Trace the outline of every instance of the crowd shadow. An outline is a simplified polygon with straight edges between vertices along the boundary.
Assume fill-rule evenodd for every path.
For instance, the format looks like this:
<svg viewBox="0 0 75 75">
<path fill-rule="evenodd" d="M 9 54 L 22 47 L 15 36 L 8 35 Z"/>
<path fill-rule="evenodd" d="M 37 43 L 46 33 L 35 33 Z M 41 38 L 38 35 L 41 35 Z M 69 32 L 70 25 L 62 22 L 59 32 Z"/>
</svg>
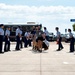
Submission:
<svg viewBox="0 0 75 75">
<path fill-rule="evenodd" d="M 35 54 L 39 54 L 40 52 L 32 49 L 28 50 Z M 48 53 L 48 50 L 42 50 L 41 54 L 42 53 Z"/>
</svg>

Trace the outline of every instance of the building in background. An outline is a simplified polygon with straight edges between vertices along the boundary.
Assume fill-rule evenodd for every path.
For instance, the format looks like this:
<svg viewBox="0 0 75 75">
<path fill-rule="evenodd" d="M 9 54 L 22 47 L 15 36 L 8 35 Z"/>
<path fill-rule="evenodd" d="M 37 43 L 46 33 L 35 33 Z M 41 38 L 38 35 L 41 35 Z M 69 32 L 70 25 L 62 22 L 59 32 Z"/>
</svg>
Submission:
<svg viewBox="0 0 75 75">
<path fill-rule="evenodd" d="M 27 24 L 4 24 L 5 28 L 4 29 L 5 31 L 8 26 L 11 28 L 11 32 L 10 36 L 11 36 L 10 40 L 13 41 L 15 41 L 15 32 L 17 27 L 20 26 L 23 32 L 22 36 L 24 36 L 24 33 L 27 31 L 31 31 L 33 26 L 41 26 L 42 28 L 42 24 L 38 24 L 34 22 L 27 22 Z"/>
</svg>

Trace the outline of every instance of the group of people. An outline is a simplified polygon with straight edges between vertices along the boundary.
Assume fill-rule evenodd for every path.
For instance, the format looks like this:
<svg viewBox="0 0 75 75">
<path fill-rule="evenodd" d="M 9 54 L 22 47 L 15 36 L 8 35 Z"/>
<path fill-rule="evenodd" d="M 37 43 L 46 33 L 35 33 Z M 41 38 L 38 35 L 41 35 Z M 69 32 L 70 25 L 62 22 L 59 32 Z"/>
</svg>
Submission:
<svg viewBox="0 0 75 75">
<path fill-rule="evenodd" d="M 47 40 L 47 34 L 49 34 L 49 33 L 46 28 L 47 27 L 44 27 L 44 31 L 42 31 L 40 26 L 36 26 L 38 27 L 33 27 L 33 31 L 32 32 L 31 31 L 32 35 L 33 40 L 32 38 L 33 44 L 33 50 L 37 51 L 42 52 L 42 49 L 47 50 L 48 50 L 49 46 L 49 44 Z"/>
<path fill-rule="evenodd" d="M 24 47 L 25 47 L 29 46 L 27 45 L 32 46 L 32 49 L 41 53 L 42 51 L 43 50 L 41 49 L 48 50 L 49 46 L 48 40 L 49 34 L 49 32 L 48 32 L 46 27 L 44 27 L 44 32 L 41 28 L 41 26 L 33 26 L 31 31 L 26 31 L 23 37 L 22 33 L 23 35 L 22 30 L 22 29 L 19 25 L 16 30 L 15 37 L 16 35 L 16 45 L 15 50 L 19 51 L 19 49 L 20 51 L 22 47 L 23 49 L 23 44 L 22 43 L 24 42 Z M 0 53 L 2 53 L 10 51 L 10 32 L 11 28 L 9 27 L 8 26 L 5 32 L 4 31 L 4 25 L 2 24 L 0 24 Z M 57 51 L 59 51 L 63 49 L 64 48 L 61 42 L 62 42 L 61 32 L 60 34 L 59 29 L 57 26 L 55 29 L 57 33 L 57 40 L 56 40 L 58 43 L 58 47 Z M 74 52 L 74 39 L 73 35 L 71 31 L 71 29 L 68 29 L 70 41 L 70 52 Z M 2 51 L 3 49 L 2 45 L 3 47 L 3 39 L 5 43 L 4 44 L 4 51 Z M 24 38 L 24 41 L 23 40 Z"/>
<path fill-rule="evenodd" d="M 15 32 L 16 40 L 16 45 L 15 50 L 17 51 L 21 50 L 22 47 L 23 49 L 23 41 L 24 43 L 24 44 L 25 49 L 28 45 L 33 47 L 32 49 L 34 49 L 34 41 L 34 39 L 37 44 L 38 44 L 37 47 L 37 51 L 41 52 L 43 51 L 39 49 L 41 48 L 45 48 L 45 50 L 48 49 L 44 42 L 43 42 L 46 38 L 46 34 L 45 36 L 46 32 L 45 34 L 46 30 L 46 26 L 45 29 L 44 27 L 45 31 L 44 33 L 41 29 L 41 26 L 35 26 L 37 27 L 33 26 L 31 31 L 26 31 L 23 37 L 22 33 L 23 35 L 22 28 L 19 26 L 18 26 Z M 2 24 L 0 24 L 0 53 L 2 53 L 6 52 L 11 51 L 10 48 L 10 34 L 11 32 L 10 33 L 11 28 L 10 27 L 6 27 L 8 28 L 4 31 L 4 25 Z M 3 40 L 5 42 L 4 45 L 4 51 L 2 51 L 3 49 Z M 33 45 L 32 43 L 33 41 Z"/>
<path fill-rule="evenodd" d="M 23 43 L 24 41 L 24 45 L 25 49 L 29 44 L 29 46 L 33 46 L 31 44 L 32 40 L 32 36 L 31 32 L 27 30 L 24 34 L 24 36 L 22 35 L 23 33 L 22 29 L 19 25 L 16 30 L 16 46 L 15 50 L 21 50 L 19 49 L 23 48 Z"/>
<path fill-rule="evenodd" d="M 61 42 L 62 40 L 61 33 L 59 32 L 59 28 L 57 26 L 55 29 L 57 33 L 57 41 L 58 47 L 57 51 L 59 51 L 63 49 L 64 48 Z M 70 52 L 69 50 L 70 54 L 72 52 L 74 52 L 74 37 L 72 32 L 71 29 L 68 29 L 70 42 Z"/>
<path fill-rule="evenodd" d="M 10 51 L 10 27 L 7 28 L 5 32 L 4 31 L 4 25 L 2 23 L 0 26 L 0 53 L 4 53 L 5 52 Z M 3 47 L 3 41 L 5 41 L 4 47 L 4 51 L 2 51 Z M 4 35 L 5 33 L 5 37 Z"/>
</svg>

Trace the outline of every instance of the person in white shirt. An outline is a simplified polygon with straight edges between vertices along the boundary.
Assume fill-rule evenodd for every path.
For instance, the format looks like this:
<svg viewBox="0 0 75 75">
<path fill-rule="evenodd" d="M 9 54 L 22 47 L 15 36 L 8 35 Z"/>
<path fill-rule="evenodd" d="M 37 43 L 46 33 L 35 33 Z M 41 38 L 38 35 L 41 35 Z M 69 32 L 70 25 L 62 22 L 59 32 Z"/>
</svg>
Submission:
<svg viewBox="0 0 75 75">
<path fill-rule="evenodd" d="M 62 40 L 61 33 L 59 32 L 59 28 L 57 26 L 55 29 L 57 33 L 56 32 L 57 35 L 58 47 L 57 51 L 59 51 L 63 49 L 63 46 L 61 42 Z"/>
<path fill-rule="evenodd" d="M 74 52 L 74 39 L 73 35 L 71 31 L 71 29 L 68 29 L 70 41 L 70 52 Z"/>
<path fill-rule="evenodd" d="M 20 50 L 20 43 L 21 33 L 20 26 L 18 26 L 18 28 L 16 30 L 16 50 Z"/>
<path fill-rule="evenodd" d="M 23 48 L 22 39 L 22 28 L 20 28 L 20 35 L 21 33 L 20 42 L 20 48 Z"/>
<path fill-rule="evenodd" d="M 10 51 L 10 27 L 7 27 L 6 31 L 5 32 L 5 41 L 4 52 Z"/>
<path fill-rule="evenodd" d="M 3 52 L 2 51 L 3 41 L 4 33 L 4 29 L 3 31 L 4 25 L 2 24 L 0 24 L 0 53 L 5 53 Z"/>
<path fill-rule="evenodd" d="M 44 27 L 44 32 L 46 35 L 46 39 L 48 42 L 49 38 L 49 33 L 46 27 Z"/>
</svg>

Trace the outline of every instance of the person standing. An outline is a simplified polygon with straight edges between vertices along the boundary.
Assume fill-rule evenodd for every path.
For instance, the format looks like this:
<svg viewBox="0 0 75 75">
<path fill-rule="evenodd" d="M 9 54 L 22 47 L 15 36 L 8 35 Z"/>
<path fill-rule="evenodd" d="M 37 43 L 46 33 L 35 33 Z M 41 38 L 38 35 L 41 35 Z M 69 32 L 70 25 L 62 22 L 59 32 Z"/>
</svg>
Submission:
<svg viewBox="0 0 75 75">
<path fill-rule="evenodd" d="M 57 51 L 59 51 L 63 49 L 63 46 L 61 42 L 62 40 L 61 33 L 59 32 L 59 28 L 57 26 L 55 29 L 57 33 L 56 32 L 57 35 L 58 47 Z"/>
<path fill-rule="evenodd" d="M 31 48 L 32 44 L 31 46 L 32 37 L 31 32 L 28 32 L 28 38 L 29 36 L 28 40 L 28 44 Z"/>
<path fill-rule="evenodd" d="M 46 35 L 46 40 L 49 41 L 49 32 L 48 32 L 46 27 L 44 27 L 44 32 Z"/>
<path fill-rule="evenodd" d="M 20 40 L 20 48 L 23 48 L 22 39 L 22 28 L 20 28 L 20 35 L 21 33 Z"/>
<path fill-rule="evenodd" d="M 16 30 L 16 50 L 20 50 L 20 39 L 21 35 L 20 26 L 18 26 L 18 28 Z"/>
<path fill-rule="evenodd" d="M 41 53 L 42 52 L 42 48 L 43 38 L 42 36 L 43 32 L 41 29 L 41 27 L 40 29 L 38 25 L 36 28 L 36 40 L 38 48 L 37 51 L 39 51 Z"/>
<path fill-rule="evenodd" d="M 0 24 L 0 53 L 5 53 L 3 52 L 2 51 L 3 42 L 4 34 L 4 29 L 3 31 L 4 25 L 2 24 Z"/>
<path fill-rule="evenodd" d="M 5 41 L 4 52 L 10 51 L 10 27 L 8 27 L 5 32 Z"/>
<path fill-rule="evenodd" d="M 71 31 L 71 29 L 68 29 L 70 41 L 70 52 L 74 52 L 74 39 L 73 35 Z"/>
<path fill-rule="evenodd" d="M 26 31 L 24 35 L 24 47 L 26 48 L 28 44 L 29 34 L 28 36 L 28 31 Z"/>
<path fill-rule="evenodd" d="M 35 49 L 36 41 L 36 34 L 35 36 L 36 32 L 36 27 L 34 26 L 33 25 L 31 33 L 33 45 L 33 49 L 32 47 L 33 51 Z"/>
</svg>

